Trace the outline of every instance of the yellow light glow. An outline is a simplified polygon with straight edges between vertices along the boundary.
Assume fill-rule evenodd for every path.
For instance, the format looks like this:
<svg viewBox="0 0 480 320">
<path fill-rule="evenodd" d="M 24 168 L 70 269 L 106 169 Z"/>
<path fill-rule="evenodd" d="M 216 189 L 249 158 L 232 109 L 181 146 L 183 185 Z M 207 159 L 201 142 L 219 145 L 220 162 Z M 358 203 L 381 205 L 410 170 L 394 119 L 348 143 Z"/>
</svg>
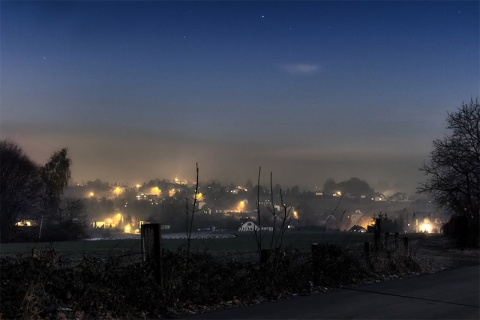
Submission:
<svg viewBox="0 0 480 320">
<path fill-rule="evenodd" d="M 116 187 L 113 192 L 114 192 L 115 195 L 118 195 L 122 193 L 122 189 L 120 187 Z"/>
<path fill-rule="evenodd" d="M 243 212 L 245 209 L 245 201 L 243 200 L 238 203 L 236 211 L 239 212 Z"/>
<path fill-rule="evenodd" d="M 294 219 L 298 220 L 299 218 L 298 212 L 297 211 L 293 211 L 293 215 Z"/>
<path fill-rule="evenodd" d="M 424 223 L 419 226 L 419 230 L 420 232 L 431 233 L 432 231 L 432 225 L 429 223 Z"/>
<path fill-rule="evenodd" d="M 124 232 L 127 233 L 131 233 L 131 228 L 130 224 L 127 224 L 124 228 Z"/>
<path fill-rule="evenodd" d="M 203 194 L 199 192 L 199 193 L 196 194 L 196 200 L 202 200 L 203 196 Z"/>
<path fill-rule="evenodd" d="M 176 190 L 174 189 L 170 189 L 169 192 L 169 197 L 171 197 L 175 196 Z"/>
<path fill-rule="evenodd" d="M 121 213 L 117 213 L 116 216 L 115 215 L 117 221 L 119 221 L 123 218 L 122 217 Z"/>
<path fill-rule="evenodd" d="M 27 220 L 23 220 L 19 222 L 18 222 L 15 224 L 16 226 L 29 227 L 33 224 L 31 224 L 31 221 Z"/>
<path fill-rule="evenodd" d="M 429 219 L 427 218 L 426 217 L 423 221 L 423 223 L 419 225 L 419 232 L 431 233 L 433 228 L 431 224 Z"/>
<path fill-rule="evenodd" d="M 140 188 L 141 186 L 141 184 L 136 184 L 136 188 Z"/>
<path fill-rule="evenodd" d="M 99 228 L 103 227 L 105 226 L 105 222 L 103 221 L 95 221 L 95 223 L 94 227 Z"/>
<path fill-rule="evenodd" d="M 161 190 L 158 187 L 154 187 L 150 189 L 150 194 L 157 195 L 157 196 L 161 194 Z"/>
<path fill-rule="evenodd" d="M 95 195 L 94 192 L 90 192 L 89 195 L 91 197 L 93 197 Z"/>
</svg>

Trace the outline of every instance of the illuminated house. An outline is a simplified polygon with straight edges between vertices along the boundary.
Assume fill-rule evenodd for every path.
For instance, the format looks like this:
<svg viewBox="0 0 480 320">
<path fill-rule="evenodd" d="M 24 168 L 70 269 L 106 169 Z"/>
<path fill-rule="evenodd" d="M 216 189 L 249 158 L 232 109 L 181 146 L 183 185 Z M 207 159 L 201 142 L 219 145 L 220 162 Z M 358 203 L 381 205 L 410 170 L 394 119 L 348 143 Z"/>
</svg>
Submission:
<svg viewBox="0 0 480 320">
<path fill-rule="evenodd" d="M 20 221 L 15 223 L 15 226 L 22 227 L 29 227 L 34 225 L 35 224 L 33 220 L 22 220 Z"/>
</svg>

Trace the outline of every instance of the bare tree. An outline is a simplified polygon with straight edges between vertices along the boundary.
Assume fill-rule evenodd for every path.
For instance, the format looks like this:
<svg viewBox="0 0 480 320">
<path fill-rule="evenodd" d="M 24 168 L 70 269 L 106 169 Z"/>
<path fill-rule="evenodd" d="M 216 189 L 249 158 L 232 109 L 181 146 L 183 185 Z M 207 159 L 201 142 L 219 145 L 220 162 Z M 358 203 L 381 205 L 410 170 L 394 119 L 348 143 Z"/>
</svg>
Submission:
<svg viewBox="0 0 480 320">
<path fill-rule="evenodd" d="M 257 246 L 260 262 L 267 262 L 272 254 L 274 254 L 274 263 L 276 268 L 281 252 L 285 234 L 290 224 L 292 216 L 292 207 L 284 203 L 282 190 L 278 185 L 277 189 L 279 193 L 280 205 L 276 205 L 275 201 L 273 183 L 273 173 L 270 173 L 270 204 L 267 208 L 272 217 L 272 224 L 271 228 L 265 225 L 265 223 L 269 218 L 262 215 L 260 200 L 260 189 L 261 167 L 259 167 L 257 186 L 257 222 L 258 226 L 253 229 L 252 233 L 254 236 Z M 267 235 L 268 229 L 271 229 L 270 244 L 264 247 L 263 243 Z"/>
<path fill-rule="evenodd" d="M 478 99 L 474 102 L 473 98 L 469 104 L 464 103 L 457 111 L 447 116 L 447 129 L 451 130 L 451 134 L 445 136 L 442 140 L 438 139 L 433 141 L 433 150 L 430 155 L 429 161 L 420 170 L 424 172 L 427 178 L 427 182 L 421 184 L 417 191 L 428 194 L 442 207 L 451 209 L 454 213 L 480 215 L 480 107 Z"/>
<path fill-rule="evenodd" d="M 279 191 L 280 195 L 281 209 L 277 216 L 277 217 L 280 221 L 278 228 L 279 228 L 278 234 L 275 240 L 276 241 L 275 248 L 278 252 L 279 251 L 283 248 L 283 241 L 285 233 L 289 227 L 291 222 L 292 216 L 292 206 L 287 205 L 284 201 L 283 196 L 281 188 Z"/>
<path fill-rule="evenodd" d="M 193 202 L 190 208 L 188 197 L 186 200 L 186 225 L 187 247 L 187 264 L 189 261 L 190 253 L 193 228 L 194 216 L 197 211 L 197 203 L 199 196 L 199 190 L 198 192 L 199 184 L 199 170 L 198 163 L 196 163 L 196 180 L 194 194 L 192 201 Z"/>
<path fill-rule="evenodd" d="M 257 219 L 258 228 L 254 226 L 253 233 L 254 236 L 256 241 L 258 253 L 259 255 L 259 260 L 262 261 L 263 242 L 264 238 L 264 232 L 262 229 L 262 217 L 261 213 L 260 196 L 260 189 L 261 167 L 260 165 L 258 173 L 257 188 L 257 199 L 256 203 Z"/>
<path fill-rule="evenodd" d="M 38 210 L 42 186 L 42 182 L 39 173 L 39 166 L 30 159 L 17 144 L 9 140 L 1 140 L 0 144 L 0 198 L 1 242 L 9 242 L 12 238 L 14 234 L 15 223 L 17 222 L 21 215 L 30 215 Z"/>
<path fill-rule="evenodd" d="M 46 186 L 46 191 L 47 197 L 49 201 L 52 205 L 58 205 L 60 198 L 63 194 L 63 190 L 67 186 L 71 176 L 70 165 L 71 167 L 71 159 L 67 156 L 68 149 L 64 148 L 59 151 L 53 153 L 49 160 L 42 168 L 42 178 Z"/>
</svg>

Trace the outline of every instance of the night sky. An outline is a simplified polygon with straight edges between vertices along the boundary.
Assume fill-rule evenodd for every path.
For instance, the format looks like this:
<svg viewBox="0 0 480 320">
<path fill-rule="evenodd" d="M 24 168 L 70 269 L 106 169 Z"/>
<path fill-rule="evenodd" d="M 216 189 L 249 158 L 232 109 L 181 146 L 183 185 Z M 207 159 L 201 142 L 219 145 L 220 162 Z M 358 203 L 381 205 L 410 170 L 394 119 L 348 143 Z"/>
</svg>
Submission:
<svg viewBox="0 0 480 320">
<path fill-rule="evenodd" d="M 275 183 L 311 188 L 322 185 L 328 177 L 339 181 L 353 177 L 365 179 L 380 191 L 390 190 L 412 192 L 423 178 L 418 169 L 428 157 L 434 139 L 444 137 L 447 112 L 453 112 L 463 103 L 479 97 L 479 1 L 319 2 L 157 2 L 84 1 L 78 2 L 17 2 L 1 1 L 1 139 L 9 138 L 17 142 L 32 159 L 42 165 L 59 148 L 68 147 L 72 162 L 72 180 L 79 182 L 96 179 L 133 184 L 156 178 L 194 178 L 195 162 L 199 163 L 201 178 L 243 184 L 250 178 L 255 182 L 259 165 L 264 171 L 264 182 L 268 182 L 269 171 L 273 171 Z"/>
</svg>

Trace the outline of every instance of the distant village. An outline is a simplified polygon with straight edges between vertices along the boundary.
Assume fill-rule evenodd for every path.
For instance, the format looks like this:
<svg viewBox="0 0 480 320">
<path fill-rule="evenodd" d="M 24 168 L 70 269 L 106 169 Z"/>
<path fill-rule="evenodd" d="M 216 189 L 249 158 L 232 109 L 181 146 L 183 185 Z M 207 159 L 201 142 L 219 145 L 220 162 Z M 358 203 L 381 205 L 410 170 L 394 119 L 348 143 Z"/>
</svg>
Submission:
<svg viewBox="0 0 480 320">
<path fill-rule="evenodd" d="M 378 192 L 360 193 L 329 189 L 326 182 L 324 189 L 302 190 L 297 186 L 284 189 L 279 185 L 256 187 L 250 180 L 244 185 L 226 185 L 213 181 L 205 182 L 200 184 L 195 198 L 195 184 L 175 177 L 173 180 L 157 179 L 131 186 L 105 182 L 98 180 L 71 184 L 64 192 L 64 199 L 81 199 L 83 206 L 82 210 L 88 226 L 88 232 L 94 235 L 101 234 L 135 234 L 140 232 L 141 225 L 145 223 L 160 223 L 164 232 L 184 232 L 186 203 L 191 205 L 195 202 L 195 230 L 212 232 L 225 230 L 239 232 L 253 231 L 261 228 L 268 231 L 274 227 L 275 212 L 280 212 L 284 207 L 288 212 L 288 228 L 313 230 L 315 229 L 360 232 L 367 232 L 373 223 L 375 218 L 382 217 L 394 232 L 425 232 L 430 233 L 441 232 L 441 226 L 447 221 L 448 215 L 435 207 L 428 199 L 415 197 L 402 192 L 398 192 L 388 196 Z M 257 225 L 258 209 L 262 216 L 262 226 Z M 21 221 L 16 225 L 25 226 L 35 222 Z M 333 186 L 343 187 L 341 182 Z M 366 188 L 367 192 L 373 189 Z"/>
</svg>

